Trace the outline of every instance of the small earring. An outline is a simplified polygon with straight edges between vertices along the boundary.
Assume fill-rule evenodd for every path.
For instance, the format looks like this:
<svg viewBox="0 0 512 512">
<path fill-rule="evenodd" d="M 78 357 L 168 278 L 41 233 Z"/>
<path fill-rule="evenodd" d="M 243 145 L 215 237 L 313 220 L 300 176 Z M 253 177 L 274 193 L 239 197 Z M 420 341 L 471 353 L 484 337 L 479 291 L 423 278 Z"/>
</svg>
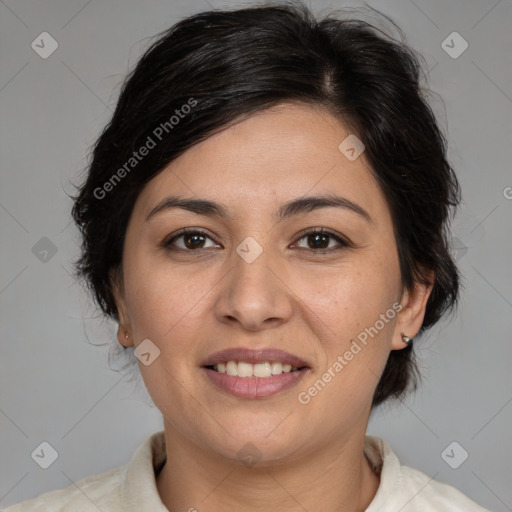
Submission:
<svg viewBox="0 0 512 512">
<path fill-rule="evenodd" d="M 407 336 L 403 333 L 401 333 L 401 336 L 404 343 L 408 346 L 412 344 L 413 340 L 413 339 Z"/>
<path fill-rule="evenodd" d="M 118 336 L 123 333 L 121 332 L 124 331 L 124 336 L 125 340 L 127 340 L 129 339 L 129 335 L 126 330 L 123 329 L 119 329 L 118 334 Z M 123 346 L 127 346 L 123 344 L 125 343 L 120 342 Z"/>
</svg>

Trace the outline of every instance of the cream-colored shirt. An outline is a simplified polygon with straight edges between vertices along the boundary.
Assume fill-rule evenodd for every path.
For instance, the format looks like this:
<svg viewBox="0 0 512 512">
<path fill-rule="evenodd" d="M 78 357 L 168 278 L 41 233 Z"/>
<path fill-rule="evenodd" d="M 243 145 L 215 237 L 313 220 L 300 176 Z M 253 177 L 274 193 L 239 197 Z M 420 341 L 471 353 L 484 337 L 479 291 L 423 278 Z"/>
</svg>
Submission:
<svg viewBox="0 0 512 512">
<path fill-rule="evenodd" d="M 115 469 L 82 479 L 66 488 L 45 493 L 8 508 L 4 512 L 100 512 L 169 512 L 161 500 L 156 487 L 156 476 L 164 464 L 166 457 L 164 431 L 152 435 L 139 446 L 129 463 Z M 366 436 L 364 451 L 376 472 L 380 473 L 380 484 L 377 492 L 366 512 L 489 512 L 449 485 L 437 482 L 421 472 L 406 466 L 402 466 L 386 442 L 378 437 Z M 189 510 L 195 510 L 192 505 Z"/>
</svg>

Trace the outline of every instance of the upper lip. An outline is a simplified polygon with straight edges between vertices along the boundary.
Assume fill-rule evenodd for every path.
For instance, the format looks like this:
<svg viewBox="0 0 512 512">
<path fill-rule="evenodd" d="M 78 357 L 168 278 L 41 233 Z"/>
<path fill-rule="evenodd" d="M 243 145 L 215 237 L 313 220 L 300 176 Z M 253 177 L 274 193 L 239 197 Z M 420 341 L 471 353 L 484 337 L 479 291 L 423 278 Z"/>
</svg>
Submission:
<svg viewBox="0 0 512 512">
<path fill-rule="evenodd" d="M 289 364 L 293 367 L 299 368 L 304 367 L 309 367 L 308 363 L 299 357 L 281 350 L 268 348 L 264 349 L 230 348 L 215 353 L 207 357 L 201 364 L 201 366 L 214 366 L 220 363 L 224 363 L 230 361 L 244 362 L 253 364 L 265 362 L 279 362 L 283 364 Z"/>
</svg>

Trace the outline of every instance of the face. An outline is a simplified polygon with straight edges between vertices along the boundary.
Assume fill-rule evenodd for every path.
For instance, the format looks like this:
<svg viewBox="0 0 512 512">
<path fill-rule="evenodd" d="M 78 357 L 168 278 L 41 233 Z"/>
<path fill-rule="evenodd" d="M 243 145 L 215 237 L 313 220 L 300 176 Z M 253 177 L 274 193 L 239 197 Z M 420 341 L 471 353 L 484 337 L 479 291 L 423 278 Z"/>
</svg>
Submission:
<svg viewBox="0 0 512 512">
<path fill-rule="evenodd" d="M 426 293 L 417 300 L 407 292 L 401 294 L 399 263 L 389 208 L 362 154 L 352 162 L 337 148 L 351 132 L 327 112 L 306 106 L 285 104 L 260 112 L 194 146 L 152 179 L 139 195 L 130 218 L 124 246 L 122 291 L 116 294 L 121 324 L 136 347 L 144 340 L 151 354 L 161 353 L 148 365 L 138 361 L 143 380 L 169 431 L 202 449 L 233 460 L 240 457 L 239 450 L 249 442 L 256 446 L 263 461 L 291 460 L 365 431 L 374 391 L 391 350 L 404 348 L 399 332 L 415 335 L 422 322 Z M 204 203 L 178 208 L 169 197 L 215 202 L 219 211 Z M 326 199 L 338 198 L 338 203 L 327 203 Z"/>
</svg>

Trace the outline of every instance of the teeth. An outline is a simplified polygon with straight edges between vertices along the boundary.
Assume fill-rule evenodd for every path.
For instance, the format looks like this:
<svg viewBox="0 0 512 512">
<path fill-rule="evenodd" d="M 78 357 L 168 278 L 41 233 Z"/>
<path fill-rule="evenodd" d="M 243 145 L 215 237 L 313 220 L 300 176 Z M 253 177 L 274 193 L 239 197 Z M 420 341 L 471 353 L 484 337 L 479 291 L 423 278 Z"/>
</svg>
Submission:
<svg viewBox="0 0 512 512">
<path fill-rule="evenodd" d="M 238 364 L 234 361 L 230 361 L 226 363 L 226 373 L 231 376 L 237 376 L 238 374 Z"/>
<path fill-rule="evenodd" d="M 288 364 L 283 364 L 279 362 L 265 362 L 254 364 L 244 362 L 228 361 L 225 363 L 220 363 L 214 366 L 214 370 L 220 373 L 224 373 L 231 376 L 236 376 L 246 378 L 253 377 L 266 378 L 283 373 L 288 373 L 299 369 Z"/>
<path fill-rule="evenodd" d="M 243 362 L 239 362 L 238 365 L 238 370 L 237 375 L 240 377 L 252 377 L 253 375 L 253 365 L 248 363 Z"/>
<path fill-rule="evenodd" d="M 269 377 L 272 375 L 270 363 L 266 362 L 262 363 L 260 363 L 253 365 L 253 375 L 256 377 L 264 378 Z"/>
<path fill-rule="evenodd" d="M 278 362 L 273 362 L 271 365 L 271 373 L 274 375 L 278 375 L 282 373 L 283 371 L 283 367 L 282 363 Z"/>
</svg>

